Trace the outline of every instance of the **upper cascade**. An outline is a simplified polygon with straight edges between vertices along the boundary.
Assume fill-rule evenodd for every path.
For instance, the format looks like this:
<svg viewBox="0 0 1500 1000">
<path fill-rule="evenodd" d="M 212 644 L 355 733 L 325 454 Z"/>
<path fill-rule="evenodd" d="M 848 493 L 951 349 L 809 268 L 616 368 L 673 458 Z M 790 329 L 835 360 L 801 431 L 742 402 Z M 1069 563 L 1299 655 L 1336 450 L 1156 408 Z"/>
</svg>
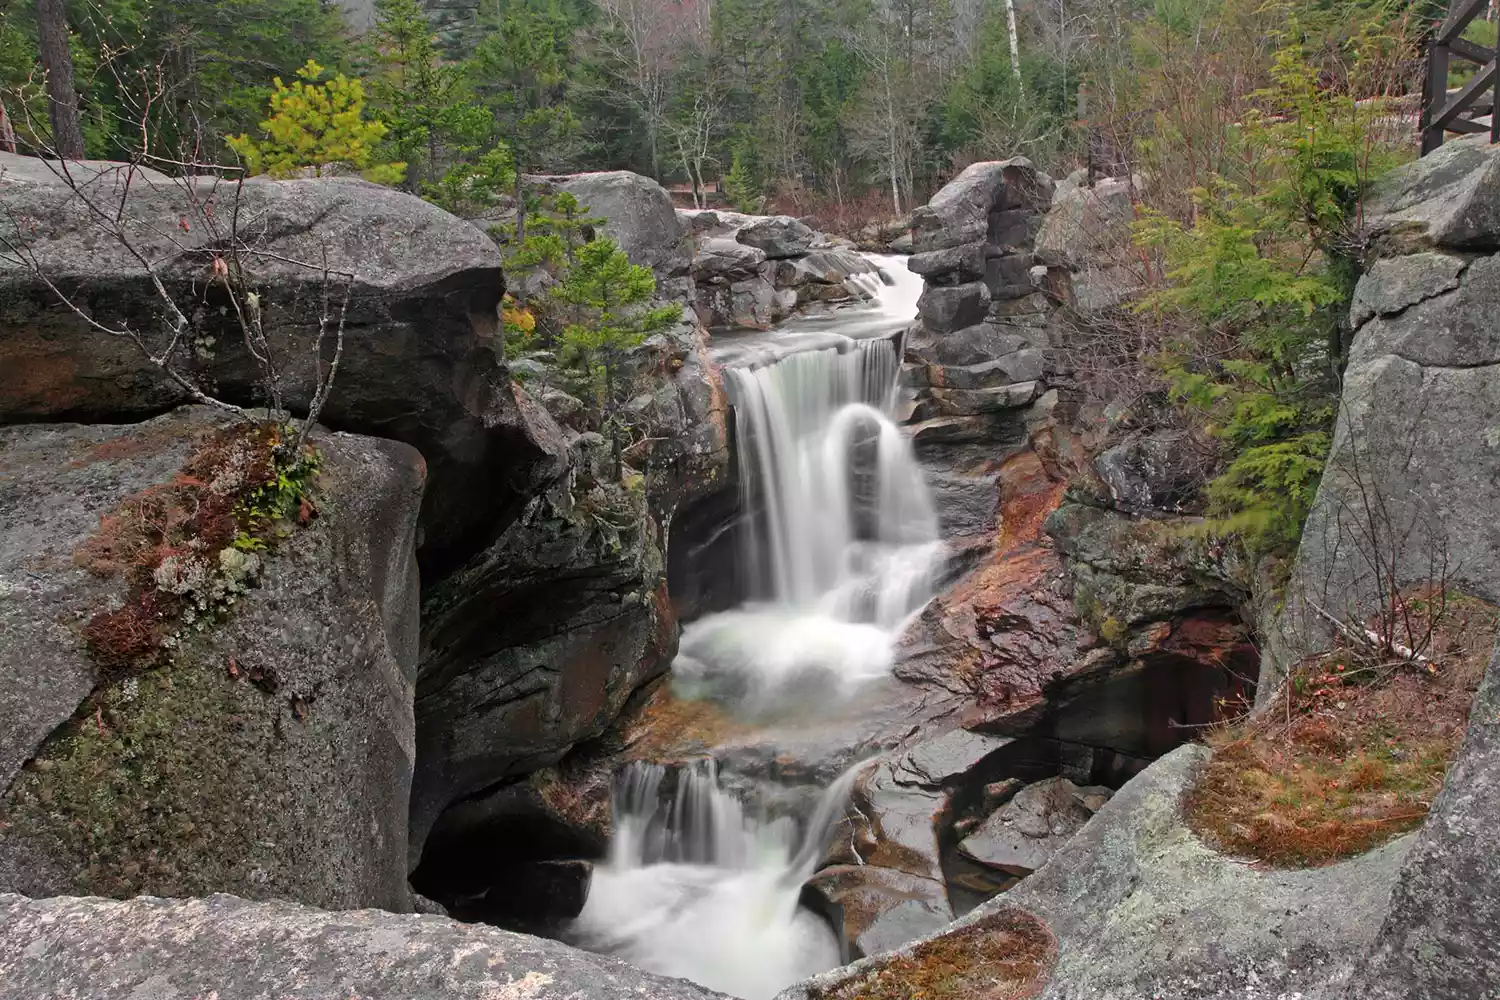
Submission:
<svg viewBox="0 0 1500 1000">
<path fill-rule="evenodd" d="M 772 716 L 803 701 L 808 688 L 845 695 L 862 681 L 885 676 L 891 665 L 894 639 L 905 620 L 931 596 L 931 578 L 942 557 L 937 517 L 910 442 L 893 420 L 900 369 L 900 331 L 912 318 L 921 281 L 906 269 L 902 257 L 876 258 L 885 276 L 867 307 L 841 311 L 824 329 L 833 342 L 765 363 L 728 367 L 726 377 L 736 418 L 743 530 L 739 566 L 750 601 L 743 607 L 702 619 L 686 628 L 675 672 L 681 690 L 727 698 L 752 717 Z"/>
</svg>

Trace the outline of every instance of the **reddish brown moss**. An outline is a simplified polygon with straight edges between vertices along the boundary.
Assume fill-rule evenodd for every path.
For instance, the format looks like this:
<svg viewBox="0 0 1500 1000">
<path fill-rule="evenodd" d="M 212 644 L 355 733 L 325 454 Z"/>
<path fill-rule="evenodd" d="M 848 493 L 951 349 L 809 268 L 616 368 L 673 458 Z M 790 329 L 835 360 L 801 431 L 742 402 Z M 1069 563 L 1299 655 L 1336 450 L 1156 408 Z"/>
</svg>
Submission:
<svg viewBox="0 0 1500 1000">
<path fill-rule="evenodd" d="M 130 587 L 123 607 L 97 612 L 84 629 L 84 639 L 97 662 L 109 672 L 148 667 L 162 658 L 164 643 L 189 604 L 180 593 L 162 585 L 163 574 L 175 582 L 211 578 L 221 572 L 220 552 L 237 544 L 252 548 L 272 548 L 277 540 L 278 520 L 288 517 L 305 524 L 313 510 L 298 481 L 294 495 L 267 500 L 267 491 L 276 491 L 289 472 L 309 477 L 316 464 L 311 455 L 301 457 L 293 466 L 282 456 L 284 428 L 272 423 L 235 424 L 212 432 L 169 483 L 157 484 L 128 497 L 101 518 L 99 527 L 74 554 L 74 563 L 100 577 L 122 577 Z"/>
<path fill-rule="evenodd" d="M 1362 853 L 1421 825 L 1462 739 L 1471 703 L 1487 662 L 1497 620 L 1497 609 L 1476 600 L 1452 596 L 1435 604 L 1416 594 L 1407 603 L 1416 613 L 1434 616 L 1428 664 L 1378 663 L 1345 648 L 1300 664 L 1277 702 L 1262 713 L 1209 735 L 1215 754 L 1185 803 L 1188 822 L 1206 841 L 1227 852 L 1283 867 L 1317 866 Z"/>
<path fill-rule="evenodd" d="M 1044 923 L 1021 910 L 1007 909 L 960 930 L 925 943 L 908 952 L 884 960 L 872 970 L 840 982 L 817 993 L 820 1000 L 1024 1000 L 1038 994 L 1055 959 L 1055 943 Z"/>
</svg>

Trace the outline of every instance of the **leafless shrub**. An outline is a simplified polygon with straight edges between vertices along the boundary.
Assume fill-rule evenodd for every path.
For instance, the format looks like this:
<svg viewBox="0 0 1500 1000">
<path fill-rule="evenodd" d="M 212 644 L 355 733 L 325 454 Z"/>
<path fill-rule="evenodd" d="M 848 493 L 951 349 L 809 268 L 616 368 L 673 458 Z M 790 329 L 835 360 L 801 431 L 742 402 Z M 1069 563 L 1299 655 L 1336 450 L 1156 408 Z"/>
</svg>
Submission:
<svg viewBox="0 0 1500 1000">
<path fill-rule="evenodd" d="M 1433 499 L 1410 485 L 1416 460 L 1417 436 L 1414 431 L 1388 449 L 1376 452 L 1370 445 L 1363 423 L 1345 406 L 1340 436 L 1326 469 L 1320 495 L 1320 510 L 1310 519 L 1300 559 L 1304 562 L 1303 598 L 1313 616 L 1345 642 L 1381 663 L 1425 662 L 1458 567 L 1453 564 L 1447 534 Z M 1411 429 L 1421 424 L 1422 412 L 1402 416 Z"/>
<path fill-rule="evenodd" d="M 12 102 L 23 113 L 22 146 L 67 190 L 67 204 L 61 207 L 109 245 L 120 248 L 147 281 L 158 310 L 152 324 L 103 321 L 71 289 L 73 284 L 48 257 L 46 225 L 0 194 L 0 266 L 30 274 L 95 333 L 128 341 L 145 360 L 195 402 L 238 413 L 246 409 L 219 397 L 192 364 L 195 345 L 211 335 L 212 303 L 223 305 L 257 371 L 268 419 L 289 421 L 288 384 L 294 380 L 307 386 L 306 417 L 292 446 L 297 455 L 328 399 L 342 359 L 349 305 L 356 274 L 330 266 L 326 245 L 313 260 L 295 258 L 274 250 L 266 221 L 247 197 L 244 168 L 217 162 L 207 154 L 203 128 L 195 127 L 173 153 L 163 151 L 161 120 L 171 87 L 161 66 L 123 78 L 117 53 L 106 49 L 100 57 L 104 68 L 114 71 L 138 149 L 123 163 L 65 159 L 45 138 L 46 128 L 30 119 L 31 101 Z M 314 280 L 316 334 L 307 358 L 295 358 L 268 333 L 266 287 L 270 271 L 306 271 Z"/>
</svg>

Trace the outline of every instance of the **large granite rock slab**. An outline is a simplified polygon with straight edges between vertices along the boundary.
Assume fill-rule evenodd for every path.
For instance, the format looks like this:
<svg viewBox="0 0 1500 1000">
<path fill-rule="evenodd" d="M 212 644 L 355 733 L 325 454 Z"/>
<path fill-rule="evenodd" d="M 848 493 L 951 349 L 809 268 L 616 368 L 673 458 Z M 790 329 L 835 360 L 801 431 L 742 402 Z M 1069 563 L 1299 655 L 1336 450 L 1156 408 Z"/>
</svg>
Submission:
<svg viewBox="0 0 1500 1000">
<path fill-rule="evenodd" d="M 561 473 L 564 444 L 551 420 L 512 385 L 501 357 L 497 306 L 504 291 L 499 251 L 482 232 L 421 199 L 351 177 L 279 181 L 257 177 L 245 183 L 238 208 L 245 238 L 261 253 L 246 260 L 272 346 L 282 359 L 310 359 L 322 286 L 320 271 L 285 263 L 292 258 L 353 273 L 340 375 L 320 419 L 331 428 L 399 440 L 420 450 L 429 466 L 422 547 L 424 570 L 441 573 L 492 538 L 541 486 Z M 71 420 L 106 422 L 146 418 L 189 400 L 127 341 L 94 331 L 11 255 L 0 254 L 0 421 Z M 160 305 L 142 265 L 120 242 L 104 235 L 79 200 L 40 160 L 0 152 L 0 199 L 10 220 L 25 220 L 23 236 L 46 274 L 103 324 L 158 329 Z M 98 203 L 123 205 L 121 228 L 181 303 L 201 299 L 216 238 L 179 184 L 149 173 L 129 179 L 116 163 L 92 172 L 85 193 Z M 212 308 L 202 311 L 183 364 L 229 401 L 243 405 L 261 404 L 260 372 L 231 316 Z M 284 394 L 292 408 L 305 407 L 310 397 L 312 364 L 282 362 Z M 233 208 L 232 188 L 203 180 L 196 196 L 214 198 L 220 219 Z"/>
<path fill-rule="evenodd" d="M 0 632 L 0 890 L 39 895 L 67 893 L 194 895 L 227 890 L 256 898 L 283 897 L 325 906 L 406 908 L 406 813 L 415 753 L 412 705 L 417 649 L 417 583 L 413 547 L 424 469 L 416 451 L 394 442 L 323 432 L 312 439 L 323 451 L 320 514 L 267 557 L 258 585 L 240 596 L 225 620 L 184 632 L 170 664 L 125 676 L 101 671 L 79 633 L 95 613 L 114 607 L 125 591 L 119 579 L 94 577 L 75 556 L 107 512 L 153 485 L 169 482 L 198 443 L 226 421 L 218 411 L 189 407 L 137 425 L 22 425 L 0 431 Z"/>
<path fill-rule="evenodd" d="M 1500 828 L 1493 820 L 1500 811 L 1500 656 L 1492 660 L 1473 705 L 1465 741 L 1398 876 L 1372 955 L 1355 973 L 1346 995 L 1348 1000 L 1422 1000 L 1439 997 L 1483 997 L 1500 982 L 1500 950 L 1493 930 L 1500 925 L 1500 900 L 1493 888 L 1500 883 Z"/>
<path fill-rule="evenodd" d="M 558 942 L 428 915 L 398 915 L 371 910 L 328 912 L 285 903 L 258 903 L 223 895 L 196 900 L 136 899 L 124 902 L 68 898 L 34 900 L 0 894 L 0 999 L 29 1000 L 42 996 L 118 1000 L 190 1000 L 214 996 L 239 1000 L 280 1000 L 284 998 L 415 997 L 438 1000 L 708 1000 L 722 996 L 684 981 L 653 976 L 615 959 L 580 951 Z"/>
<path fill-rule="evenodd" d="M 660 282 L 682 277 L 689 266 L 690 250 L 685 229 L 667 191 L 653 179 L 628 171 L 618 170 L 565 175 L 545 178 L 558 189 L 574 195 L 587 209 L 590 217 L 604 219 L 602 234 L 615 240 L 633 263 L 653 268 Z"/>
<path fill-rule="evenodd" d="M 1363 856 L 1328 867 L 1299 871 L 1263 870 L 1223 856 L 1206 847 L 1184 824 L 1179 805 L 1209 751 L 1191 744 L 1172 752 L 1131 781 L 1040 869 L 1012 889 L 944 929 L 949 934 L 1003 909 L 1020 909 L 1046 922 L 1058 944 L 1057 963 L 1038 996 L 1044 1000 L 1104 1000 L 1145 997 L 1167 1000 L 1288 1000 L 1334 1000 L 1375 938 L 1393 886 L 1414 838 L 1408 836 Z M 869 967 L 862 963 L 819 976 L 782 994 L 781 1000 L 809 1000 L 828 986 Z"/>
<path fill-rule="evenodd" d="M 777 259 L 801 256 L 811 249 L 816 235 L 810 227 L 796 219 L 785 216 L 756 217 L 737 231 L 736 238 L 742 244 L 762 250 L 768 258 Z"/>
<path fill-rule="evenodd" d="M 1443 291 L 1452 268 L 1430 253 L 1375 266 L 1361 281 L 1355 297 L 1371 316 L 1354 335 L 1332 447 L 1303 535 L 1284 608 L 1271 631 L 1261 691 L 1269 696 L 1286 667 L 1306 653 L 1325 648 L 1333 636 L 1328 616 L 1364 622 L 1380 607 L 1389 576 L 1401 587 L 1441 580 L 1488 601 L 1500 600 L 1500 535 L 1493 516 L 1500 499 L 1500 332 L 1494 319 L 1500 307 L 1500 257 L 1477 257 L 1455 279 L 1458 287 Z"/>
<path fill-rule="evenodd" d="M 1445 143 L 1439 149 L 1384 176 L 1373 186 L 1364 206 L 1364 228 L 1374 238 L 1391 249 L 1437 247 L 1471 250 L 1500 250 L 1500 146 L 1489 145 L 1486 136 L 1470 136 Z"/>
</svg>

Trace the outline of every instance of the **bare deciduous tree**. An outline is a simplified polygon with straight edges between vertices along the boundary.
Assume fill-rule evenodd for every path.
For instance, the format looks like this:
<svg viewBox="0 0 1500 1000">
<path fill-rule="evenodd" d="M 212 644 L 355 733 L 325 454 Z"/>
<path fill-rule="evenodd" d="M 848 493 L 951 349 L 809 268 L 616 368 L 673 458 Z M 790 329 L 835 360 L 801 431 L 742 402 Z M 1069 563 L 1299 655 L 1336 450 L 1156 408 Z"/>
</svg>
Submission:
<svg viewBox="0 0 1500 1000">
<path fill-rule="evenodd" d="M 667 127 L 667 114 L 671 98 L 671 76 L 691 38 L 695 23 L 683 5 L 675 0 L 600 0 L 599 7 L 611 29 L 602 34 L 601 44 L 619 67 L 628 92 L 625 96 L 645 124 L 653 178 L 661 178 L 660 148 L 662 136 Z"/>
<path fill-rule="evenodd" d="M 170 88 L 160 67 L 130 80 L 118 79 L 141 149 L 128 163 L 90 164 L 70 160 L 53 144 L 30 150 L 66 193 L 65 211 L 113 247 L 118 247 L 146 281 L 158 310 L 151 324 L 103 320 L 80 298 L 49 255 L 48 242 L 57 236 L 0 193 L 0 267 L 29 273 L 92 331 L 130 343 L 141 357 L 193 401 L 244 415 L 251 411 L 216 394 L 192 364 L 195 345 L 212 335 L 221 305 L 255 367 L 268 419 L 290 420 L 290 383 L 307 411 L 294 444 L 297 454 L 329 398 L 342 359 L 349 306 L 356 274 L 331 266 L 326 248 L 309 261 L 278 250 L 263 214 L 255 209 L 242 168 L 215 163 L 200 157 L 201 136 L 171 157 L 154 152 L 156 125 Z M 280 277 L 304 271 L 312 279 L 315 333 L 306 359 L 290 357 L 291 347 L 268 330 L 269 284 L 273 272 Z M 30 120 L 23 122 L 27 135 L 40 134 Z M 114 68 L 107 54 L 103 65 Z"/>
</svg>

